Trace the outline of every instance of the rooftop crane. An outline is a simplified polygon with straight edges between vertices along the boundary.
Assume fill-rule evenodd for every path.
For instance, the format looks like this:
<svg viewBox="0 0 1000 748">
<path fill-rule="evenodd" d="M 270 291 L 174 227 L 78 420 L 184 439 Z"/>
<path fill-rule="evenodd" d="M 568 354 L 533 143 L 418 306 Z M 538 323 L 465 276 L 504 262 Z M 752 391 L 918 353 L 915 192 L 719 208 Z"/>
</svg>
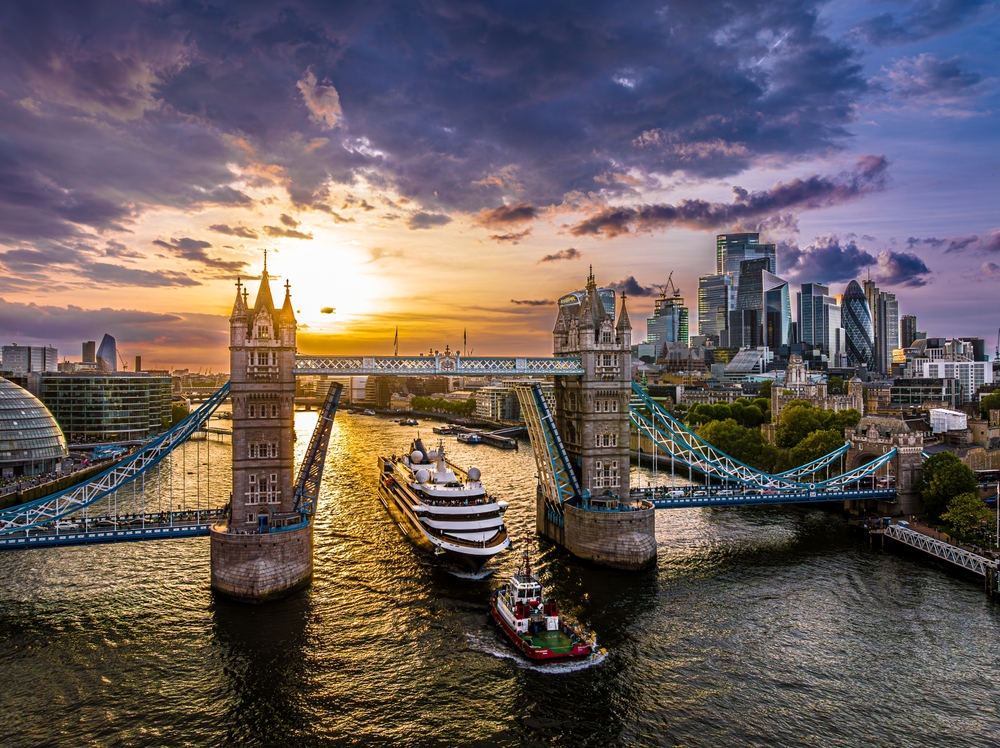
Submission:
<svg viewBox="0 0 1000 748">
<path fill-rule="evenodd" d="M 672 291 L 673 298 L 676 298 L 680 296 L 680 291 L 674 284 L 672 280 L 673 271 L 672 270 L 665 284 L 653 284 L 660 292 L 661 299 L 666 299 L 668 289 Z"/>
</svg>

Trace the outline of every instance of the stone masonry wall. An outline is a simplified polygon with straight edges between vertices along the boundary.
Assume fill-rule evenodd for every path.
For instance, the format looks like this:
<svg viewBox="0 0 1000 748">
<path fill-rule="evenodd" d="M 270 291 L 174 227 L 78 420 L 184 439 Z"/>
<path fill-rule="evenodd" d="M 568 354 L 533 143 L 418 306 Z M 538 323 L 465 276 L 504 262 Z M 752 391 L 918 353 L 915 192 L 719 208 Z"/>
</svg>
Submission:
<svg viewBox="0 0 1000 748">
<path fill-rule="evenodd" d="M 245 602 L 263 602 L 284 596 L 308 584 L 313 572 L 312 525 L 297 530 L 260 534 L 242 534 L 227 532 L 222 525 L 211 528 L 211 582 L 213 589 L 231 598 Z"/>
<path fill-rule="evenodd" d="M 657 554 L 655 531 L 655 511 L 652 507 L 635 511 L 600 512 L 590 511 L 567 505 L 565 511 L 564 547 L 578 557 L 609 567 L 628 570 L 638 570 L 655 565 Z"/>
</svg>

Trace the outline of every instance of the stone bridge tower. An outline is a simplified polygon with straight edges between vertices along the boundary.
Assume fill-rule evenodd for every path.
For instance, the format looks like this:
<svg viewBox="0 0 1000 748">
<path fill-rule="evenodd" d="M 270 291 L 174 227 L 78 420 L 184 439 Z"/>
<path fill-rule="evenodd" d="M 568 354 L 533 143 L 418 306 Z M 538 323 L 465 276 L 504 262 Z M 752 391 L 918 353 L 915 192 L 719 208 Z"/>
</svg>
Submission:
<svg viewBox="0 0 1000 748">
<path fill-rule="evenodd" d="M 910 430 L 900 418 L 873 416 L 864 416 L 855 428 L 845 430 L 845 438 L 852 445 L 846 456 L 846 469 L 851 470 L 889 452 L 893 448 L 897 449 L 897 455 L 890 463 L 889 473 L 894 476 L 897 495 L 896 503 L 878 501 L 878 513 L 886 515 L 908 515 L 920 512 L 922 508 L 920 489 L 922 479 L 923 445 L 923 433 Z M 849 506 L 858 502 L 846 502 Z"/>
<path fill-rule="evenodd" d="M 271 295 L 266 260 L 256 300 L 249 308 L 246 291 L 237 281 L 237 293 L 231 317 L 231 367 L 230 394 L 233 408 L 232 437 L 233 488 L 226 522 L 211 528 L 212 587 L 216 590 L 235 599 L 257 602 L 285 594 L 309 582 L 312 572 L 312 529 L 294 509 L 294 418 L 296 323 L 287 282 L 283 307 L 276 308 Z"/>
<path fill-rule="evenodd" d="M 540 493 L 536 516 L 536 529 L 580 557 L 616 568 L 642 568 L 655 563 L 656 555 L 654 508 L 647 502 L 636 505 L 629 501 L 631 364 L 631 326 L 623 294 L 620 314 L 616 323 L 613 314 L 613 291 L 598 288 L 591 268 L 585 290 L 562 297 L 554 330 L 554 356 L 580 357 L 585 374 L 581 376 L 555 378 L 556 425 L 585 497 L 560 507 L 561 515 L 555 516 L 545 506 Z"/>
</svg>

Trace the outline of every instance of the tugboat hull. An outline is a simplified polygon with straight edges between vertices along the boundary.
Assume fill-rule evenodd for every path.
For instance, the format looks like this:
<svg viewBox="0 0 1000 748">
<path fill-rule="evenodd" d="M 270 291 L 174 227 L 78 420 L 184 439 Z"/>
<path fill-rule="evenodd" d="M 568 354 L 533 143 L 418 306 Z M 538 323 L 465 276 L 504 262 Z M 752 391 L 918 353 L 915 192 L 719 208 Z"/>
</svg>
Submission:
<svg viewBox="0 0 1000 748">
<path fill-rule="evenodd" d="M 591 645 L 578 640 L 574 642 L 570 636 L 563 631 L 541 631 L 534 634 L 520 635 L 511 627 L 498 610 L 497 601 L 500 591 L 496 590 L 491 597 L 490 617 L 514 647 L 528 659 L 537 662 L 560 662 L 584 659 L 590 656 L 594 651 Z"/>
</svg>

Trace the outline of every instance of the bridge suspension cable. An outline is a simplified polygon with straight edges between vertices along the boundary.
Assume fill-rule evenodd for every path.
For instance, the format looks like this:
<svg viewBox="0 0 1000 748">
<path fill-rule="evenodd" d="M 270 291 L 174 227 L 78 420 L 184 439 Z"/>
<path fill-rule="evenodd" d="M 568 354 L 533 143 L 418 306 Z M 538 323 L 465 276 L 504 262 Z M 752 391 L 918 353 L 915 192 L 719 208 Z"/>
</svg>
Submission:
<svg viewBox="0 0 1000 748">
<path fill-rule="evenodd" d="M 197 409 L 173 427 L 112 467 L 87 481 L 52 495 L 0 511 L 0 536 L 32 529 L 66 517 L 113 494 L 117 505 L 117 492 L 124 486 L 144 476 L 203 426 L 228 396 L 230 383 L 226 383 Z"/>
<path fill-rule="evenodd" d="M 342 389 L 341 383 L 332 383 L 322 411 L 309 443 L 298 477 L 295 492 L 295 510 L 301 513 L 305 522 L 309 521 L 315 513 L 329 440 Z"/>
</svg>

